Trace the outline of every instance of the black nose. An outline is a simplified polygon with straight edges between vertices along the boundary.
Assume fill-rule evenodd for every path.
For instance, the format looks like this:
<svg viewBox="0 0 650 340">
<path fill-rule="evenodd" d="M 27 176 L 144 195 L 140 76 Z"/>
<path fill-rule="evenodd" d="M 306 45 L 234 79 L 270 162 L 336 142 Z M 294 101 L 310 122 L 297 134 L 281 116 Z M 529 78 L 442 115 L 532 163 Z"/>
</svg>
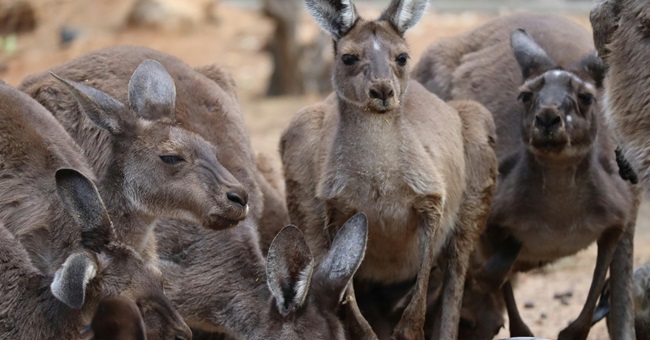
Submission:
<svg viewBox="0 0 650 340">
<path fill-rule="evenodd" d="M 390 86 L 383 84 L 382 85 L 376 86 L 371 87 L 369 91 L 369 97 L 372 99 L 379 99 L 383 101 L 387 100 L 393 97 L 394 93 L 393 89 Z"/>
<path fill-rule="evenodd" d="M 246 206 L 248 197 L 247 193 L 245 192 L 238 193 L 234 192 L 228 192 L 226 195 L 228 199 L 229 200 L 233 203 L 241 206 L 242 208 Z"/>
<path fill-rule="evenodd" d="M 547 134 L 559 128 L 561 124 L 561 119 L 558 114 L 553 112 L 546 111 L 537 115 L 535 118 L 535 127 L 544 130 Z"/>
</svg>

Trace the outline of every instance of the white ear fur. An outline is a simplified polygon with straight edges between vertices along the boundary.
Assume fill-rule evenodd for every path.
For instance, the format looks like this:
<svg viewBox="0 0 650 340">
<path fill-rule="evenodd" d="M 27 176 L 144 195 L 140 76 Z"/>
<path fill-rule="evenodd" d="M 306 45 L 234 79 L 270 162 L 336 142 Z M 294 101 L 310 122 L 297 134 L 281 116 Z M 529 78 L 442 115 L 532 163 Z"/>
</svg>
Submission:
<svg viewBox="0 0 650 340">
<path fill-rule="evenodd" d="M 350 30 L 358 18 L 358 15 L 354 6 L 351 0 L 306 0 L 307 8 L 309 12 L 321 29 L 322 29 L 331 35 L 334 40 L 338 40 Z"/>
<path fill-rule="evenodd" d="M 67 305 L 71 308 L 78 309 L 82 307 L 85 299 L 85 292 L 87 285 L 95 276 L 97 271 L 97 264 L 85 254 L 81 253 L 76 253 L 69 256 L 61 267 L 57 271 L 50 287 L 52 294 L 59 300 Z"/>
<path fill-rule="evenodd" d="M 406 30 L 416 25 L 425 13 L 428 6 L 428 0 L 393 0 L 389 6 L 384 12 L 381 17 L 381 19 L 388 20 L 394 25 L 400 35 L 404 34 Z"/>
</svg>

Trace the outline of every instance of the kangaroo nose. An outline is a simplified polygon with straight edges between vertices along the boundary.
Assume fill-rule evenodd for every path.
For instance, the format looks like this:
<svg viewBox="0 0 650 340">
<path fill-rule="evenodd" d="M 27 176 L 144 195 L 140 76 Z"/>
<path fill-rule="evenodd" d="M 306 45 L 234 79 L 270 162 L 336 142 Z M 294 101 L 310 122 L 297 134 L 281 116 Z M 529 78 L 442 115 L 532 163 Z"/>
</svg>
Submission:
<svg viewBox="0 0 650 340">
<path fill-rule="evenodd" d="M 234 204 L 240 205 L 243 209 L 247 204 L 248 196 L 246 192 L 244 191 L 240 191 L 242 192 L 227 192 L 226 195 L 228 199 L 229 200 Z"/>
<path fill-rule="evenodd" d="M 383 84 L 380 85 L 371 87 L 369 91 L 369 97 L 372 99 L 379 99 L 383 101 L 385 101 L 393 97 L 394 93 L 393 89 L 390 86 Z"/>
<path fill-rule="evenodd" d="M 561 124 L 561 120 L 560 116 L 556 113 L 548 110 L 538 114 L 535 118 L 535 127 L 544 130 L 547 134 L 559 128 Z"/>
</svg>

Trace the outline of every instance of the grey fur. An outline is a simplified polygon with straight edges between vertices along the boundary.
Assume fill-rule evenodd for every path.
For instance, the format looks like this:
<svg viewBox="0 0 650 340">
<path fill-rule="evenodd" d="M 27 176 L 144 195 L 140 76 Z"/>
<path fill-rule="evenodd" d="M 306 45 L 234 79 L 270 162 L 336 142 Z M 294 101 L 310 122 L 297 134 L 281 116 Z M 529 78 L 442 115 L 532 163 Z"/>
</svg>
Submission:
<svg viewBox="0 0 650 340">
<path fill-rule="evenodd" d="M 602 64 L 594 57 L 591 36 L 584 28 L 564 18 L 552 15 L 524 13 L 497 18 L 465 34 L 440 40 L 427 50 L 413 72 L 414 77 L 431 91 L 446 99 L 471 98 L 484 104 L 493 114 L 497 131 L 497 154 L 500 165 L 499 183 L 495 193 L 482 246 L 486 258 L 499 252 L 512 237 L 519 245 L 512 260 L 496 264 L 503 269 L 486 275 L 496 288 L 516 272 L 529 270 L 574 254 L 597 241 L 599 253 L 591 289 L 580 316 L 559 334 L 559 339 L 586 339 L 596 301 L 608 269 L 612 271 L 617 281 L 616 295 L 620 302 L 618 309 L 620 334 L 611 336 L 616 339 L 627 339 L 631 332 L 629 312 L 628 294 L 632 256 L 632 241 L 640 197 L 638 188 L 625 183 L 617 174 L 613 133 L 604 122 L 602 107 Z M 511 336 L 530 335 L 527 327 L 519 319 L 515 304 L 506 302 L 510 321 Z M 504 296 L 512 295 L 511 284 L 502 287 Z"/>
<path fill-rule="evenodd" d="M 134 72 L 129 82 L 128 89 L 128 102 L 131 109 L 137 113 L 140 117 L 151 120 L 155 120 L 164 117 L 174 117 L 176 93 L 174 81 L 161 64 L 155 60 L 147 59 L 140 64 Z"/>
</svg>

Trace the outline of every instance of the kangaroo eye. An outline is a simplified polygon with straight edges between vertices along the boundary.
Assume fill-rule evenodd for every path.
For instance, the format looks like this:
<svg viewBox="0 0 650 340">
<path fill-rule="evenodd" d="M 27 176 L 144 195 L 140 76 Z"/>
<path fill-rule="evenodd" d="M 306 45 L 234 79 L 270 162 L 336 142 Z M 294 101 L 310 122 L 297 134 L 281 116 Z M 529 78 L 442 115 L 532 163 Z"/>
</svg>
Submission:
<svg viewBox="0 0 650 340">
<path fill-rule="evenodd" d="M 160 158 L 164 163 L 169 164 L 175 164 L 180 163 L 185 161 L 181 156 L 175 155 L 161 155 Z"/>
<path fill-rule="evenodd" d="M 594 99 L 593 95 L 587 93 L 585 94 L 580 94 L 579 93 L 578 98 L 582 104 L 587 105 L 588 105 L 592 104 Z"/>
<path fill-rule="evenodd" d="M 409 58 L 409 56 L 407 53 L 403 53 L 399 55 L 395 60 L 399 66 L 405 66 Z"/>
<path fill-rule="evenodd" d="M 529 92 L 521 92 L 518 97 L 518 99 L 522 101 L 523 103 L 527 103 L 531 101 L 533 96 L 533 93 Z"/>
<path fill-rule="evenodd" d="M 358 56 L 349 54 L 343 54 L 341 58 L 341 59 L 345 65 L 350 66 L 354 65 L 355 63 L 359 61 L 359 60 Z"/>
</svg>

